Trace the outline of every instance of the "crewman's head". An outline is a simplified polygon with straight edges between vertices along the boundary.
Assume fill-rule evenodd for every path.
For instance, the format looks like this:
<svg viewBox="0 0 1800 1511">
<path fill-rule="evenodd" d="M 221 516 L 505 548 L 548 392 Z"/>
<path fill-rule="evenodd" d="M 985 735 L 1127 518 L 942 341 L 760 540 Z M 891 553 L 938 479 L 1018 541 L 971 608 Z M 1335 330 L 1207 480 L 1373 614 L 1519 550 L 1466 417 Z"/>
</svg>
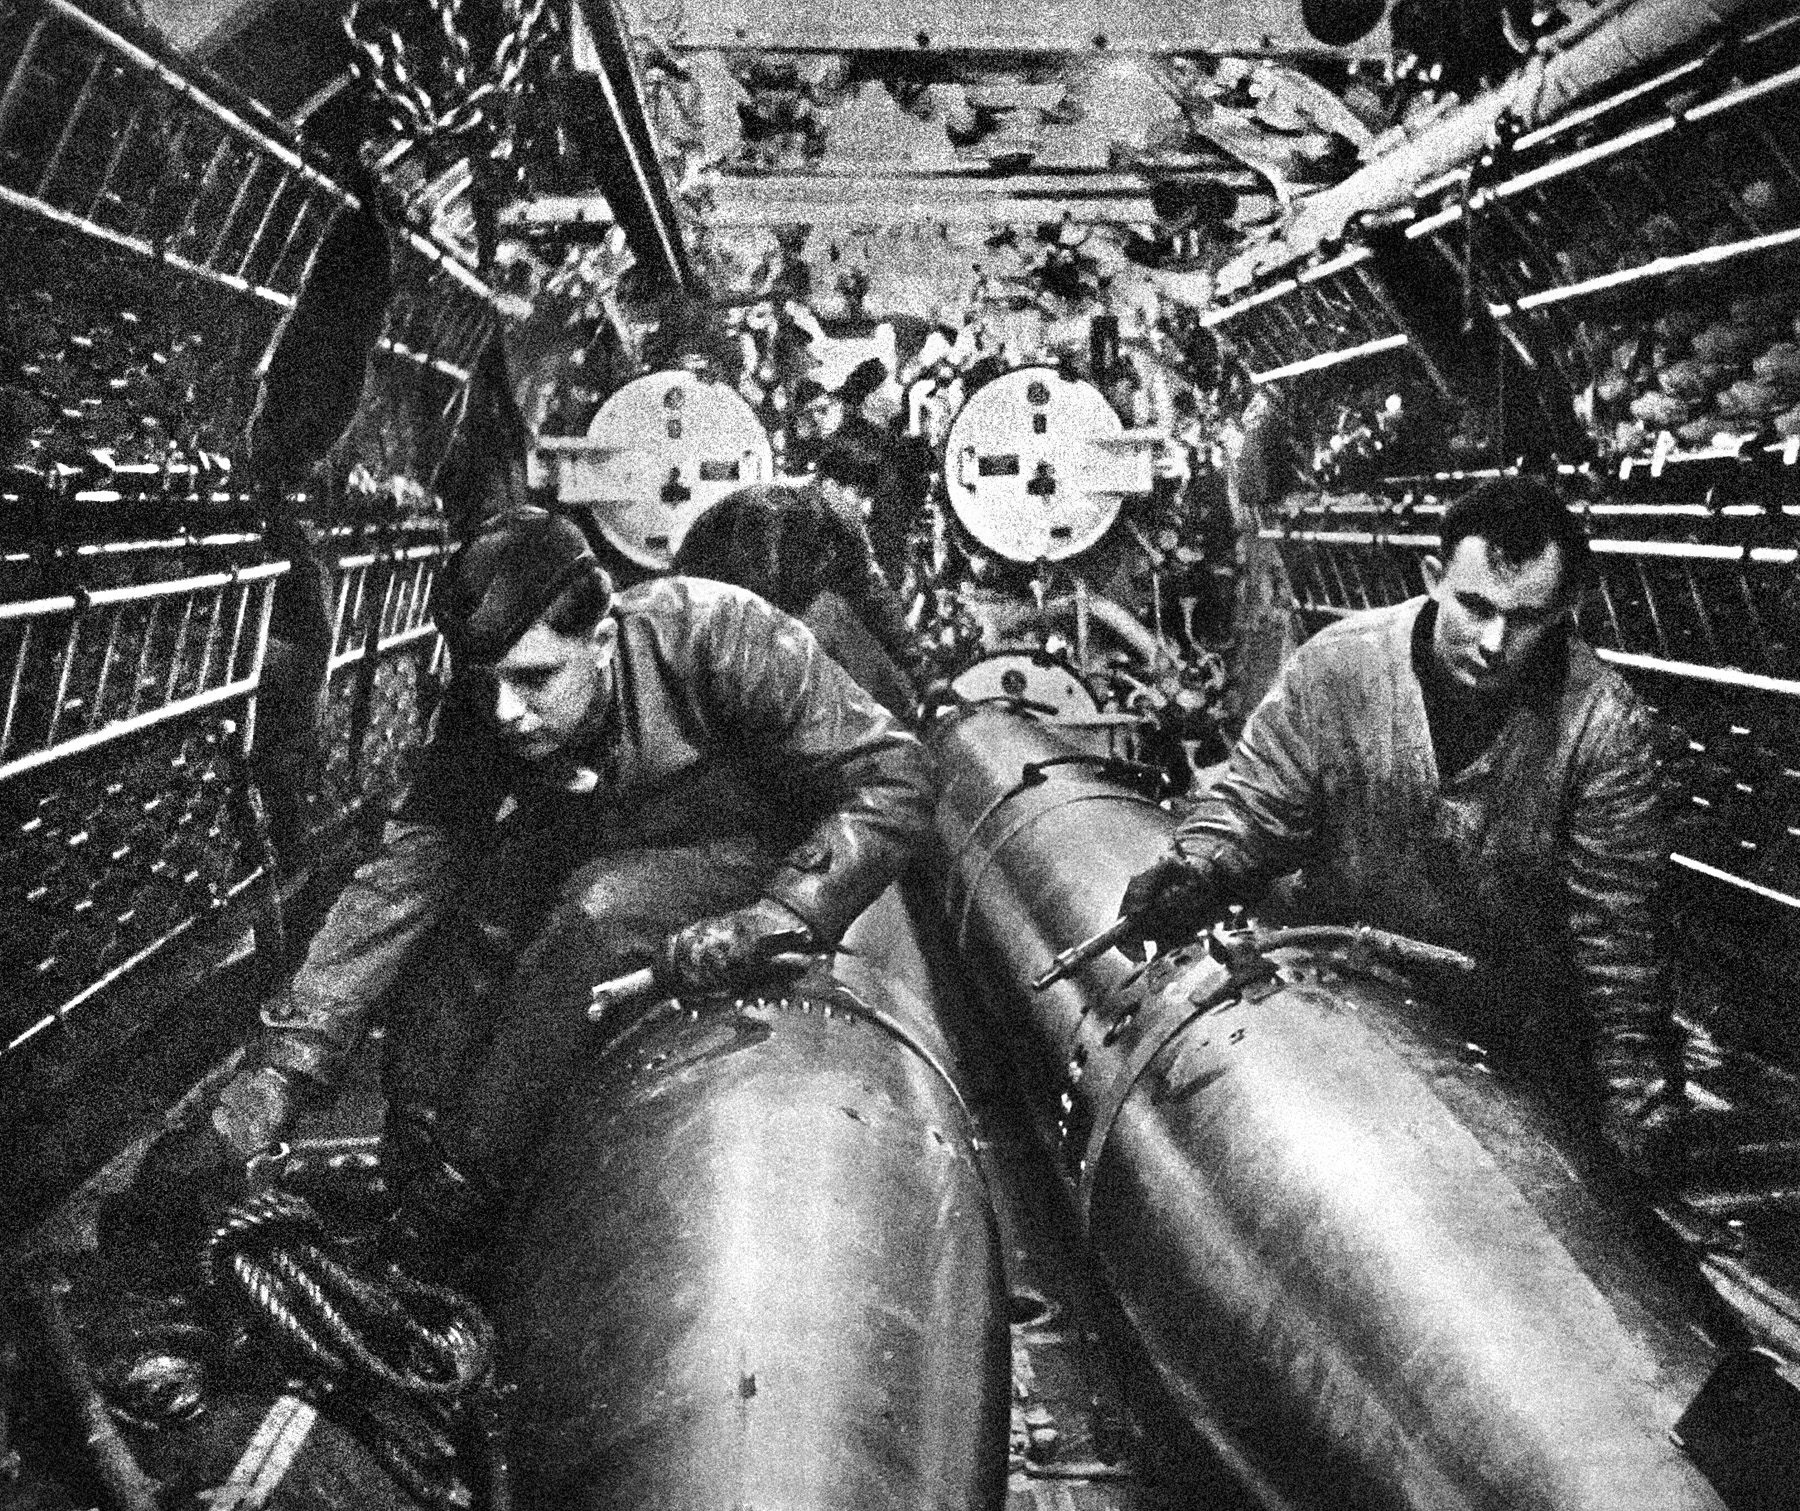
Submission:
<svg viewBox="0 0 1800 1511">
<path fill-rule="evenodd" d="M 614 587 L 579 527 L 566 518 L 535 509 L 519 509 L 492 518 L 453 555 L 436 599 L 436 619 L 451 649 L 455 674 L 475 680 L 504 741 L 517 755 L 542 761 L 566 744 L 609 690 L 619 627 L 610 610 Z"/>
<path fill-rule="evenodd" d="M 802 617 L 822 590 L 832 589 L 851 602 L 858 601 L 874 568 L 870 548 L 861 526 L 837 513 L 815 487 L 758 483 L 734 490 L 702 513 L 689 528 L 672 564 L 678 574 L 712 578 L 746 587 L 790 614 Z"/>
<path fill-rule="evenodd" d="M 820 494 L 830 506 L 844 518 L 860 523 L 869 517 L 880 482 L 883 462 L 879 454 L 866 444 L 838 438 L 830 442 L 821 450 L 815 469 L 815 483 Z"/>
<path fill-rule="evenodd" d="M 1586 536 L 1557 493 L 1544 483 L 1508 477 L 1485 481 L 1453 504 L 1442 519 L 1440 555 L 1425 558 L 1424 579 L 1437 607 L 1432 647 L 1437 666 L 1451 681 L 1470 692 L 1509 694 L 1547 649 L 1558 642 L 1589 579 L 1591 565 Z"/>
</svg>

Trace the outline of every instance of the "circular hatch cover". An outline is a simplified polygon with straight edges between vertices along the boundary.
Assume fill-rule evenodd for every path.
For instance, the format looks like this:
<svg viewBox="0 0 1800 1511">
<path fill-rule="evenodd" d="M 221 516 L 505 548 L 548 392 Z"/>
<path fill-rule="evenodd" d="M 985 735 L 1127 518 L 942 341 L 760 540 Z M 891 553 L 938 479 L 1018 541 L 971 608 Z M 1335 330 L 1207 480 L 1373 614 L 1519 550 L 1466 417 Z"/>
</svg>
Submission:
<svg viewBox="0 0 1800 1511">
<path fill-rule="evenodd" d="M 1119 514 L 1123 495 L 1149 486 L 1139 454 L 1120 440 L 1125 427 L 1102 393 L 1088 382 L 1067 380 L 1050 367 L 1029 367 L 1004 374 L 983 385 L 962 406 L 949 430 L 945 458 L 946 491 L 958 519 L 979 543 L 1009 560 L 1031 563 L 1065 559 L 1089 549 L 1102 538 Z"/>
<path fill-rule="evenodd" d="M 590 504 L 605 538 L 626 557 L 643 566 L 666 571 L 688 528 L 708 507 L 737 488 L 772 478 L 772 454 L 768 436 L 750 406 L 729 385 L 682 370 L 669 370 L 634 378 L 607 398 L 589 426 L 588 440 L 596 445 L 579 467 L 564 473 L 562 500 Z"/>
</svg>

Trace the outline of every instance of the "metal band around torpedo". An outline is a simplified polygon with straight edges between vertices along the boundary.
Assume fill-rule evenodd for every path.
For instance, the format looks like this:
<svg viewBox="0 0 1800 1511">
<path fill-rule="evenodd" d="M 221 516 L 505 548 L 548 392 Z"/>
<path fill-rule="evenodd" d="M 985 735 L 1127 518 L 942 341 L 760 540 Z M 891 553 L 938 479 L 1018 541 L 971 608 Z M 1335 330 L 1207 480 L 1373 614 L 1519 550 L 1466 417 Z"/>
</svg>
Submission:
<svg viewBox="0 0 1800 1511">
<path fill-rule="evenodd" d="M 1084 1236 L 1089 1236 L 1090 1208 L 1101 1153 L 1113 1126 L 1135 1086 L 1155 1059 L 1195 1020 L 1242 993 L 1243 983 L 1229 978 L 1197 1003 L 1186 1001 L 1187 1011 L 1177 1014 L 1167 1030 L 1146 1038 L 1114 1075 L 1094 1113 L 1079 1172 L 1077 1190 L 1077 1209 Z"/>
<path fill-rule="evenodd" d="M 1160 807 L 1148 798 L 1117 789 L 1100 791 L 1086 790 L 1064 800 L 1038 808 L 1022 817 L 1000 835 L 971 875 L 965 881 L 955 923 L 954 942 L 959 952 L 964 946 L 969 913 L 977 892 L 976 884 L 1010 841 L 1026 828 L 1053 813 L 1083 803 L 1097 801 L 1122 802 L 1151 808 L 1160 813 Z M 967 841 L 958 855 L 954 875 L 962 878 L 962 863 L 967 857 L 968 845 Z M 1006 797 L 1037 789 L 1036 785 L 1017 789 Z M 987 813 L 992 813 L 999 806 L 997 802 Z"/>
<path fill-rule="evenodd" d="M 864 1018 L 887 1032 L 912 1052 L 938 1076 L 953 1097 L 965 1120 L 965 1132 L 973 1148 L 977 1140 L 977 1127 L 972 1112 L 949 1070 L 936 1053 L 920 1041 L 905 1023 L 886 1011 L 865 1002 L 847 986 L 834 982 L 833 992 L 842 1001 L 847 1001 L 850 1013 Z"/>
</svg>

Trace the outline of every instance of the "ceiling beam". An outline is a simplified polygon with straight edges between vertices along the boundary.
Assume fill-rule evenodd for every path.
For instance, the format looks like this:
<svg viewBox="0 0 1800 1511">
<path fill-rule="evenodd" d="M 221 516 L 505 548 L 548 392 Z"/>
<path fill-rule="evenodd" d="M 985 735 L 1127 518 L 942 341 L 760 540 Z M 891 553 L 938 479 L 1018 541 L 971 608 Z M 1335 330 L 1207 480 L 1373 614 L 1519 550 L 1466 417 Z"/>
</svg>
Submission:
<svg viewBox="0 0 1800 1511">
<path fill-rule="evenodd" d="M 604 188 L 642 266 L 650 267 L 664 284 L 683 293 L 694 293 L 697 282 L 648 119 L 644 95 L 630 40 L 611 0 L 578 0 L 574 15 L 585 34 L 575 38 L 576 66 L 596 80 L 603 109 L 599 126 L 603 148 L 600 156 L 610 165 Z"/>
<path fill-rule="evenodd" d="M 962 0 L 798 0 L 775 6 L 764 0 L 710 0 L 686 11 L 675 46 L 681 49 L 767 49 L 809 51 L 903 50 L 1079 53 L 1099 50 L 1251 56 L 1304 54 L 1345 57 L 1387 57 L 1392 42 L 1385 21 L 1349 49 L 1322 46 L 1304 29 L 1298 0 L 1034 0 L 1030 4 L 969 4 Z"/>
<path fill-rule="evenodd" d="M 1133 175 L 1020 175 L 1003 178 L 920 175 L 789 174 L 719 179 L 713 188 L 708 223 L 717 226 L 763 226 L 795 223 L 880 226 L 914 224 L 1038 224 L 1068 217 L 1080 223 L 1151 223 L 1157 220 L 1143 180 Z"/>
</svg>

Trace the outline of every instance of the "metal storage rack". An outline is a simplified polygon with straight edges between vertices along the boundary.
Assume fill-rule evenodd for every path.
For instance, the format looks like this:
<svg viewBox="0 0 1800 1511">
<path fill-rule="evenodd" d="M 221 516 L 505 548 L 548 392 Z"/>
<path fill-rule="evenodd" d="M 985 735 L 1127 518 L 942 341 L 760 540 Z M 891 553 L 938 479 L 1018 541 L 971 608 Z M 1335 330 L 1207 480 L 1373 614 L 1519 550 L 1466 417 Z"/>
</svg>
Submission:
<svg viewBox="0 0 1800 1511">
<path fill-rule="evenodd" d="M 312 829 L 316 838 L 395 797 L 404 781 L 404 759 L 422 743 L 435 700 L 431 681 L 442 672 L 445 650 L 431 613 L 431 592 L 450 548 L 444 540 L 366 547 L 352 542 L 331 560 L 332 649 L 327 668 L 326 725 L 329 743 L 325 773 Z"/>
<path fill-rule="evenodd" d="M 1316 265 L 1291 272 L 1228 305 L 1203 313 L 1200 323 L 1228 346 L 1255 385 L 1267 384 L 1408 346 L 1410 340 L 1371 266 L 1372 253 L 1359 246 Z"/>
<path fill-rule="evenodd" d="M 1592 428 L 1602 456 L 1614 453 L 1658 465 L 1673 450 L 1711 450 L 1727 437 L 1734 452 L 1750 437 L 1800 437 L 1800 294 L 1794 291 L 1800 260 L 1800 18 L 1789 15 L 1687 60 L 1589 107 L 1522 136 L 1474 164 L 1418 188 L 1419 213 L 1404 233 L 1429 242 L 1495 318 L 1556 364 L 1573 393 L 1592 388 Z"/>
<path fill-rule="evenodd" d="M 361 209 L 361 202 L 268 121 L 224 103 L 188 70 L 61 0 L 0 0 L 0 243 L 30 263 L 26 281 L 0 298 L 0 316 L 21 359 L 13 374 L 0 369 L 0 407 L 17 407 L 36 434 L 34 456 L 15 460 L 53 486 L 79 473 L 78 488 L 170 492 L 199 466 L 223 473 L 238 449 L 278 322 L 295 307 L 314 259 L 339 212 Z M 495 293 L 446 246 L 403 226 L 393 236 L 395 287 L 347 463 L 429 484 L 452 440 L 472 369 L 495 324 Z M 146 411 L 180 431 L 147 448 L 135 422 Z M 130 397 L 124 422 L 108 423 L 122 396 Z"/>
<path fill-rule="evenodd" d="M 7 936 L 0 962 L 5 1012 L 0 1024 L 0 1063 L 14 1056 L 266 876 L 269 862 L 242 776 L 276 580 L 289 569 L 286 562 L 254 561 L 230 570 L 0 605 L 0 665 L 7 679 L 4 723 L 0 727 L 0 929 Z"/>
<path fill-rule="evenodd" d="M 438 472 L 454 440 L 471 376 L 497 321 L 489 290 L 460 264 L 421 238 L 410 238 L 400 245 L 395 265 L 395 283 L 359 412 L 339 450 L 349 462 L 362 465 L 383 483 L 399 475 L 428 485 Z"/>
<path fill-rule="evenodd" d="M 1394 604 L 1425 591 L 1418 561 L 1439 541 L 1432 528 L 1443 507 L 1435 504 L 1391 503 L 1365 495 L 1340 497 L 1321 495 L 1291 500 L 1283 523 L 1261 527 L 1258 538 L 1277 546 L 1293 592 L 1293 606 L 1310 631 L 1353 612 Z"/>
<path fill-rule="evenodd" d="M 1714 267 L 1800 243 L 1800 121 L 1800 66 L 1785 66 L 1746 82 L 1732 80 L 1734 63 L 1755 71 L 1765 54 L 1778 58 L 1796 45 L 1791 17 L 1703 58 L 1690 59 L 1655 79 L 1519 138 L 1487 171 L 1495 180 L 1483 183 L 1477 170 L 1464 170 L 1420 189 L 1421 198 L 1439 206 L 1406 228 L 1408 238 L 1433 237 L 1454 265 L 1471 250 L 1456 238 L 1464 231 L 1478 239 L 1476 271 L 1487 288 L 1490 312 L 1501 319 L 1683 273 Z M 1692 172 L 1695 154 L 1702 154 L 1715 171 Z"/>
<path fill-rule="evenodd" d="M 0 95 L 0 202 L 244 295 L 290 308 L 333 214 L 355 198 L 264 128 L 218 102 L 190 79 L 64 0 L 12 0 L 0 9 L 0 55 L 14 59 Z"/>
</svg>

